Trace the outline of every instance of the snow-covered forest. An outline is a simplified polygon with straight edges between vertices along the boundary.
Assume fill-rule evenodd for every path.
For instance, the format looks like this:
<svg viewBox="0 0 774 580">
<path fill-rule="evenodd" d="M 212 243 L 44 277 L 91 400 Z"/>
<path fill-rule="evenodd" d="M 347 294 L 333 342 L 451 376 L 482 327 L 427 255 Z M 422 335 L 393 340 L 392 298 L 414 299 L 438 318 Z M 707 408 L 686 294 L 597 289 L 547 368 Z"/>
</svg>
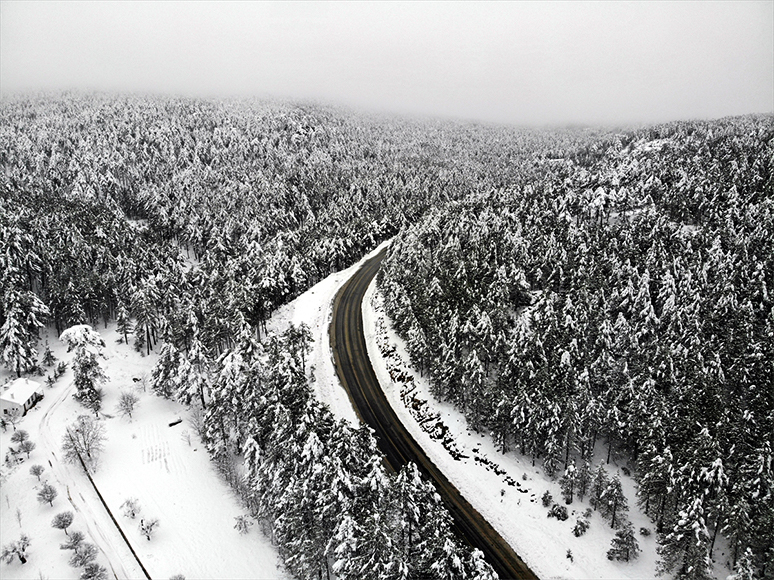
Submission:
<svg viewBox="0 0 774 580">
<path fill-rule="evenodd" d="M 406 343 L 414 364 L 429 373 L 435 394 L 462 409 L 474 429 L 491 431 L 503 453 L 513 450 L 541 463 L 548 474 L 561 479 L 563 489 L 583 495 L 595 486 L 593 461 L 610 462 L 611 454 L 622 455 L 638 482 L 638 502 L 654 521 L 659 537 L 660 570 L 679 578 L 708 578 L 718 535 L 730 542 L 729 563 L 744 578 L 774 576 L 774 516 L 772 454 L 774 435 L 774 206 L 774 126 L 771 117 L 744 117 L 711 122 L 678 123 L 607 136 L 567 155 L 554 154 L 530 163 L 521 184 L 482 193 L 432 209 L 422 220 L 399 234 L 379 275 L 387 310 Z"/>
<path fill-rule="evenodd" d="M 774 288 L 774 119 L 769 116 L 680 123 L 632 131 L 588 130 L 538 131 L 465 123 L 371 117 L 319 106 L 261 102 L 66 94 L 3 99 L 0 107 L 0 357 L 7 370 L 21 377 L 39 372 L 46 354 L 38 339 L 44 324 L 61 333 L 76 324 L 112 325 L 140 352 L 157 357 L 148 385 L 159 395 L 203 409 L 202 436 L 214 462 L 277 546 L 288 569 L 299 578 L 491 578 L 493 573 L 480 555 L 457 540 L 439 498 L 413 467 L 388 474 L 369 431 L 336 419 L 310 388 L 309 329 L 295 326 L 279 336 L 267 333 L 270 314 L 329 274 L 352 264 L 383 241 L 397 234 L 379 280 L 391 319 L 408 343 L 413 363 L 431 376 L 437 395 L 460 406 L 474 428 L 494 432 L 502 451 L 524 453 L 557 477 L 580 478 L 604 442 L 606 454 L 627 457 L 659 536 L 663 571 L 681 578 L 706 578 L 717 537 L 727 538 L 739 573 L 774 578 L 772 442 L 774 435 L 774 303 L 768 289 Z M 97 380 L 78 387 L 79 402 L 99 413 L 101 397 Z"/>
</svg>

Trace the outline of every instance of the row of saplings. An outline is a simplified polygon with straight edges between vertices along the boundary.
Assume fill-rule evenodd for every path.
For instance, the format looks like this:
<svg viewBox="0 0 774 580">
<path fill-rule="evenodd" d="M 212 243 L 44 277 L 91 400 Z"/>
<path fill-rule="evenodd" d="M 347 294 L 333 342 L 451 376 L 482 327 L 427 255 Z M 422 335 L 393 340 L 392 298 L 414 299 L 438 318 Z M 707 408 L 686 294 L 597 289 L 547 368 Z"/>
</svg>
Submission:
<svg viewBox="0 0 774 580">
<path fill-rule="evenodd" d="M 600 464 L 596 470 L 592 470 L 589 464 L 585 462 L 577 469 L 574 464 L 569 465 L 560 481 L 563 499 L 567 505 L 571 504 L 576 496 L 582 501 L 587 494 L 592 508 L 608 520 L 612 528 L 617 530 L 607 554 L 608 560 L 629 561 L 637 558 L 640 550 L 632 523 L 627 519 L 628 503 L 622 488 L 621 480 L 617 472 L 611 479 L 604 467 Z M 553 498 L 550 492 L 546 491 L 541 499 L 543 506 L 549 508 L 548 515 L 562 521 L 568 520 L 568 512 L 565 506 L 553 502 Z M 592 509 L 589 508 L 577 518 L 572 533 L 577 537 L 582 536 L 589 529 Z M 651 534 L 647 528 L 641 528 L 640 533 L 645 536 Z M 567 558 L 572 558 L 570 550 Z"/>
<path fill-rule="evenodd" d="M 68 528 L 73 524 L 74 514 L 70 511 L 65 511 L 55 515 L 52 521 L 53 527 L 64 531 L 68 541 L 60 545 L 60 549 L 72 551 L 69 561 L 70 566 L 82 569 L 80 580 L 107 580 L 107 569 L 95 561 L 98 553 L 98 548 L 94 545 L 85 541 L 85 535 L 79 531 L 68 532 Z M 3 545 L 0 557 L 5 563 L 9 564 L 17 557 L 22 564 L 27 563 L 27 550 L 31 543 L 30 537 L 23 532 L 19 539 L 8 544 Z M 37 495 L 39 502 L 52 505 L 58 494 L 56 488 L 43 480 Z M 29 472 L 39 480 L 45 469 L 39 465 L 33 465 Z M 21 513 L 17 509 L 17 518 L 21 521 Z"/>
</svg>

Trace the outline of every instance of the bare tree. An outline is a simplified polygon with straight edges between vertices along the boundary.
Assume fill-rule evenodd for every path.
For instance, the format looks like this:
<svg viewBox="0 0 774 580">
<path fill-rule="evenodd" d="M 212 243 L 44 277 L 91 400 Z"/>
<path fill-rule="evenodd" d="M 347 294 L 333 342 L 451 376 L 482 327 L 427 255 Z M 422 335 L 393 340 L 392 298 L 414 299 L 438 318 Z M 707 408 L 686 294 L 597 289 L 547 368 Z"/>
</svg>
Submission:
<svg viewBox="0 0 774 580">
<path fill-rule="evenodd" d="M 135 393 L 126 391 L 121 392 L 117 409 L 122 416 L 132 418 L 132 414 L 139 400 L 138 396 Z"/>
<path fill-rule="evenodd" d="M 67 528 L 69 528 L 73 522 L 74 516 L 71 511 L 66 511 L 58 514 L 53 518 L 52 523 L 52 527 L 58 529 L 62 529 L 68 536 Z"/>
<path fill-rule="evenodd" d="M 140 511 L 139 501 L 135 498 L 128 498 L 120 506 L 125 516 L 134 519 Z"/>
<path fill-rule="evenodd" d="M 56 489 L 48 483 L 44 483 L 42 487 L 38 492 L 37 496 L 40 503 L 44 503 L 48 502 L 52 507 L 54 499 L 59 495 Z"/>
<path fill-rule="evenodd" d="M 3 546 L 0 555 L 0 560 L 2 560 L 9 564 L 13 561 L 14 556 L 17 556 L 22 564 L 27 563 L 26 550 L 30 544 L 30 538 L 25 534 L 21 534 L 19 540 Z"/>
<path fill-rule="evenodd" d="M 246 534 L 249 532 L 249 528 L 254 524 L 249 517 L 245 515 L 241 515 L 236 517 L 235 518 L 236 522 L 234 528 L 241 534 Z"/>
<path fill-rule="evenodd" d="M 83 462 L 85 466 L 95 467 L 100 453 L 104 449 L 105 433 L 105 427 L 100 421 L 90 416 L 80 415 L 76 422 L 68 427 L 63 440 L 62 447 L 67 461 L 76 464 Z"/>
<path fill-rule="evenodd" d="M 91 562 L 85 565 L 84 569 L 79 578 L 81 580 L 107 580 L 108 577 L 106 568 L 100 565 L 95 562 Z"/>
<path fill-rule="evenodd" d="M 74 549 L 74 552 L 69 561 L 70 566 L 77 568 L 79 567 L 83 567 L 95 560 L 99 549 L 93 544 L 82 542 Z"/>
<path fill-rule="evenodd" d="M 141 519 L 140 521 L 139 528 L 142 534 L 145 535 L 147 540 L 150 541 L 151 538 L 159 524 L 159 521 L 156 517 L 151 519 Z"/>
<path fill-rule="evenodd" d="M 23 452 L 26 453 L 28 459 L 30 457 L 30 453 L 36 448 L 36 444 L 28 439 L 19 444 L 19 452 Z"/>
<path fill-rule="evenodd" d="M 66 550 L 64 549 L 76 550 L 84 541 L 85 537 L 83 533 L 79 531 L 74 531 L 73 534 L 69 535 L 69 540 L 65 543 L 60 545 L 60 549 Z"/>
<path fill-rule="evenodd" d="M 22 443 L 29 440 L 29 435 L 27 431 L 23 429 L 18 429 L 20 430 L 14 432 L 11 437 L 12 442 L 21 444 Z"/>
<path fill-rule="evenodd" d="M 40 477 L 44 471 L 46 469 L 41 465 L 38 464 L 31 466 L 29 471 L 31 475 L 36 476 L 38 480 L 39 481 L 40 481 Z"/>
<path fill-rule="evenodd" d="M 17 408 L 13 408 L 15 409 L 10 409 L 8 413 L 5 418 L 7 422 L 13 426 L 13 430 L 16 431 L 16 425 L 21 421 L 22 417 L 21 411 Z"/>
</svg>

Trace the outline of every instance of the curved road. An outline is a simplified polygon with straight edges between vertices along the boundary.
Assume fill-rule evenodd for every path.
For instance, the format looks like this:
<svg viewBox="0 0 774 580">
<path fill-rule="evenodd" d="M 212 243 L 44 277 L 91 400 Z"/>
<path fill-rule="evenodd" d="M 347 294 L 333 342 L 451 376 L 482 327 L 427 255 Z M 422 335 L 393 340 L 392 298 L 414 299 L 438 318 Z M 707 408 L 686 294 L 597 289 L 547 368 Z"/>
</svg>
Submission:
<svg viewBox="0 0 774 580">
<path fill-rule="evenodd" d="M 374 429 L 378 445 L 391 468 L 397 471 L 409 461 L 413 461 L 424 475 L 433 482 L 452 516 L 457 533 L 472 546 L 481 550 L 501 579 L 538 579 L 535 575 L 485 519 L 474 509 L 431 461 L 401 423 L 384 395 L 369 360 L 363 330 L 362 299 L 386 252 L 386 248 L 369 260 L 342 287 L 335 298 L 330 333 L 331 346 L 338 375 L 348 393 L 361 420 Z"/>
</svg>

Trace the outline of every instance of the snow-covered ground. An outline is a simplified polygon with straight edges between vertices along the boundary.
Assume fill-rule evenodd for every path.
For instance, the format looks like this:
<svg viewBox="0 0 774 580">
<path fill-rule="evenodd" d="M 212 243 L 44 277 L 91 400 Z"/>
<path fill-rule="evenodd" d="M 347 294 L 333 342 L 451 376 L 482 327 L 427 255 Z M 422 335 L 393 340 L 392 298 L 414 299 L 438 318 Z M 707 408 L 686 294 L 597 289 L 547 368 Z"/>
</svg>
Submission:
<svg viewBox="0 0 774 580">
<path fill-rule="evenodd" d="M 179 573 L 188 578 L 242 578 L 289 579 L 271 542 L 255 527 L 245 536 L 234 530 L 235 517 L 246 513 L 227 485 L 220 479 L 190 424 L 185 407 L 143 391 L 141 377 L 149 375 L 155 356 L 142 357 L 130 346 L 116 342 L 120 338 L 113 327 L 97 329 L 106 343 L 104 367 L 108 376 L 103 405 L 107 438 L 102 458 L 94 478 L 104 498 L 152 578 L 166 578 Z M 65 428 L 86 410 L 72 398 L 72 373 L 69 369 L 52 388 L 44 387 L 45 398 L 25 416 L 16 428 L 27 430 L 37 447 L 25 461 L 6 474 L 0 490 L 0 533 L 3 545 L 16 540 L 23 531 L 31 538 L 27 563 L 0 564 L 0 579 L 48 578 L 55 579 L 79 578 L 80 570 L 68 566 L 69 552 L 58 548 L 67 539 L 63 531 L 50 527 L 55 514 L 68 510 L 76 514 L 69 532 L 80 529 L 101 550 L 96 562 L 107 568 L 110 578 L 144 578 L 143 573 L 80 468 L 63 462 L 60 447 Z M 130 497 L 138 499 L 144 516 L 159 518 L 160 524 L 151 542 L 138 531 L 137 522 L 121 515 L 120 505 Z M 37 491 L 42 484 L 28 470 L 33 463 L 45 466 L 41 479 L 53 485 L 60 493 L 51 506 L 37 502 Z M 120 417 L 115 410 L 121 391 L 135 391 L 140 399 L 132 420 Z M 67 362 L 73 357 L 51 332 L 46 336 L 56 357 Z M 0 449 L 5 457 L 13 430 L 9 427 L 0 437 Z M 168 424 L 182 417 L 183 422 L 171 428 Z M 0 384 L 10 375 L 0 374 Z M 190 446 L 183 433 L 190 433 Z"/>
</svg>

